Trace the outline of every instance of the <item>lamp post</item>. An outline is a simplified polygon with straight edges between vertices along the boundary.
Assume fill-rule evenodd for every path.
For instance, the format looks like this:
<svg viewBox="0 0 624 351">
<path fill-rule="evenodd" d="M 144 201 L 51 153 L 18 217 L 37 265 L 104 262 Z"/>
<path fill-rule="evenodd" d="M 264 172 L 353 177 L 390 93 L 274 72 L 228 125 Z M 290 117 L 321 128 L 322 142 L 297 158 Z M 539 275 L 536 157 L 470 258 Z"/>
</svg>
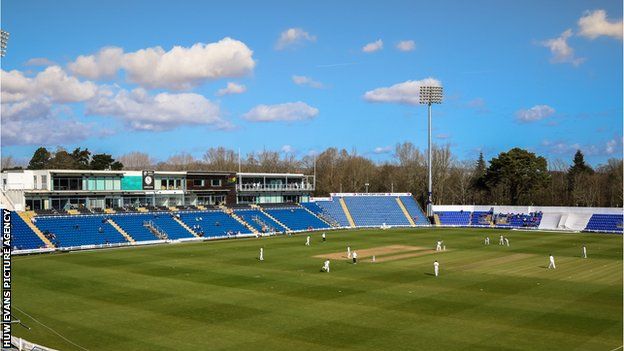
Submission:
<svg viewBox="0 0 624 351">
<path fill-rule="evenodd" d="M 6 53 L 6 51 L 7 43 L 9 39 L 10 33 L 6 31 L 0 29 L 0 57 L 4 57 Z"/>
<path fill-rule="evenodd" d="M 432 140 L 432 129 L 431 108 L 432 104 L 442 104 L 443 88 L 440 86 L 421 86 L 419 93 L 420 101 L 419 99 L 420 104 L 424 104 L 428 105 L 428 188 L 426 212 L 428 217 L 433 217 L 432 202 Z"/>
<path fill-rule="evenodd" d="M 368 193 L 369 183 L 365 183 L 366 191 L 366 193 Z"/>
</svg>

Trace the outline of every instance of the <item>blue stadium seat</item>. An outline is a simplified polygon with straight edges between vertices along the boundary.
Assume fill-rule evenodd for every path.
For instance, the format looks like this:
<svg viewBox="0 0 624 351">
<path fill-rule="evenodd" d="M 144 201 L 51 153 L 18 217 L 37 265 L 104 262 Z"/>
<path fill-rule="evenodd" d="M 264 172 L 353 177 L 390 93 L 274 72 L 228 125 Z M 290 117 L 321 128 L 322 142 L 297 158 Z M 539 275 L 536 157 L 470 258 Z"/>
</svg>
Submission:
<svg viewBox="0 0 624 351">
<path fill-rule="evenodd" d="M 181 220 L 189 227 L 204 237 L 223 237 L 229 234 L 234 235 L 239 233 L 244 234 L 250 234 L 250 230 L 231 216 L 222 211 L 216 210 L 212 211 L 203 211 L 181 212 L 180 213 Z"/>
<path fill-rule="evenodd" d="M 405 207 L 416 225 L 426 225 L 430 224 L 429 221 L 423 212 L 420 206 L 412 196 L 401 196 L 400 198 Z"/>
<path fill-rule="evenodd" d="M 357 226 L 380 226 L 385 223 L 387 225 L 408 225 L 410 224 L 398 204 L 395 196 L 347 196 L 343 198 L 356 225 Z"/>
<path fill-rule="evenodd" d="M 259 232 L 280 232 L 285 230 L 285 228 L 266 215 L 262 211 L 255 209 L 238 209 L 233 212 L 237 215 L 247 223 L 249 224 Z"/>
<path fill-rule="evenodd" d="M 465 211 L 440 211 L 436 213 L 440 221 L 440 224 L 445 225 L 468 226 L 470 223 L 471 216 L 471 212 Z"/>
<path fill-rule="evenodd" d="M 330 228 L 330 226 L 305 210 L 301 208 L 294 207 L 292 208 L 266 209 L 264 210 L 292 230 L 305 230 L 310 228 L 317 229 Z"/>
<path fill-rule="evenodd" d="M 349 222 L 339 202 L 338 198 L 336 198 L 331 201 L 316 201 L 315 203 L 321 210 L 323 215 L 333 218 L 340 226 L 346 227 L 350 226 Z"/>
<path fill-rule="evenodd" d="M 623 214 L 593 214 L 588 223 L 585 230 L 592 231 L 597 231 L 616 232 L 623 233 Z"/>
<path fill-rule="evenodd" d="M 152 214 L 138 213 L 131 213 L 127 214 L 119 214 L 111 215 L 112 220 L 116 223 L 128 234 L 137 242 L 144 241 L 149 241 L 158 240 L 158 238 L 148 229 L 142 224 L 146 221 L 149 221 L 153 216 Z"/>
<path fill-rule="evenodd" d="M 44 234 L 47 232 L 51 233 L 57 238 L 50 240 L 58 247 L 64 247 L 88 245 L 99 245 L 113 243 L 127 243 L 126 238 L 107 222 L 104 215 L 82 215 L 78 216 L 60 216 L 38 217 L 36 225 Z"/>
<path fill-rule="evenodd" d="M 36 249 L 41 248 L 45 248 L 45 244 L 39 237 L 17 213 L 11 211 L 11 222 L 12 226 L 11 245 L 12 249 L 17 250 Z"/>
</svg>

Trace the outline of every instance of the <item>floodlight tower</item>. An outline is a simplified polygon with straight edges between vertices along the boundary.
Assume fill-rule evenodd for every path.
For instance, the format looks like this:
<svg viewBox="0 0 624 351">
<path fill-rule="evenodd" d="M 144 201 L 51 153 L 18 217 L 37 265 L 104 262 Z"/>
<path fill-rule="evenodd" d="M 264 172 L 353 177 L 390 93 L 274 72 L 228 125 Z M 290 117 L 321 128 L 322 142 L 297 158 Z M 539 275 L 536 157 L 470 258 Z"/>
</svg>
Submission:
<svg viewBox="0 0 624 351">
<path fill-rule="evenodd" d="M 8 40 L 10 35 L 10 33 L 6 31 L 0 29 L 0 57 L 4 57 L 6 53 L 6 49 Z"/>
<path fill-rule="evenodd" d="M 424 104 L 428 105 L 428 191 L 426 207 L 427 217 L 433 217 L 432 202 L 432 127 L 431 108 L 432 104 L 441 104 L 443 96 L 443 88 L 440 86 L 421 86 L 419 93 L 420 101 L 419 99 L 420 104 Z"/>
</svg>

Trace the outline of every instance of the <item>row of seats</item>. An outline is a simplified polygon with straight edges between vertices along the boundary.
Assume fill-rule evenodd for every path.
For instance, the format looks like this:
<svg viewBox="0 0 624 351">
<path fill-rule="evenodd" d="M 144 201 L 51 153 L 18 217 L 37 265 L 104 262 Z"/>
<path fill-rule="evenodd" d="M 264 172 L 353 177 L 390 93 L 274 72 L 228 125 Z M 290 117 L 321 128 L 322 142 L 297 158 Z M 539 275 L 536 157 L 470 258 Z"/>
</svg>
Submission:
<svg viewBox="0 0 624 351">
<path fill-rule="evenodd" d="M 354 221 L 357 226 L 379 226 L 384 224 L 389 225 L 408 225 L 410 224 L 401 208 L 396 201 L 396 197 L 390 196 L 348 196 L 343 198 Z"/>
<path fill-rule="evenodd" d="M 263 233 L 274 232 L 281 232 L 285 230 L 285 228 L 268 216 L 261 211 L 256 209 L 240 209 L 233 212 L 238 216 L 255 229 L 259 232 Z"/>
<path fill-rule="evenodd" d="M 123 243 L 127 242 L 126 238 L 109 223 L 104 215 L 89 215 L 87 216 L 61 216 L 41 217 L 36 220 L 36 226 L 42 231 L 44 235 L 48 236 L 53 244 L 57 247 L 66 247 L 88 245 L 98 245 L 119 243 Z"/>
<path fill-rule="evenodd" d="M 297 230 L 318 229 L 329 228 L 330 226 L 326 223 L 302 208 L 294 207 L 293 208 L 265 209 L 266 212 L 292 230 Z"/>
<path fill-rule="evenodd" d="M 11 212 L 12 235 L 11 248 L 19 250 L 44 248 L 45 244 L 39 237 L 17 213 Z"/>
<path fill-rule="evenodd" d="M 439 219 L 440 224 L 444 225 L 465 226 L 469 226 L 471 219 L 471 212 L 461 211 L 441 211 L 436 213 Z"/>
<path fill-rule="evenodd" d="M 207 211 L 183 212 L 179 213 L 181 220 L 198 235 L 204 237 L 222 237 L 230 235 L 234 235 L 239 233 L 244 234 L 249 234 L 250 230 L 231 216 L 224 212 L 217 210 Z"/>
<path fill-rule="evenodd" d="M 337 199 L 333 201 L 318 201 L 314 202 L 320 210 L 320 212 L 316 212 L 323 215 L 334 219 L 340 226 L 345 227 L 351 226 L 344 212 L 341 205 Z M 315 210 L 312 206 L 308 208 L 315 213 Z"/>
<path fill-rule="evenodd" d="M 623 232 L 623 222 L 624 216 L 621 214 L 617 215 L 609 214 L 593 214 L 588 223 L 585 230 L 592 231 L 621 232 Z"/>
</svg>

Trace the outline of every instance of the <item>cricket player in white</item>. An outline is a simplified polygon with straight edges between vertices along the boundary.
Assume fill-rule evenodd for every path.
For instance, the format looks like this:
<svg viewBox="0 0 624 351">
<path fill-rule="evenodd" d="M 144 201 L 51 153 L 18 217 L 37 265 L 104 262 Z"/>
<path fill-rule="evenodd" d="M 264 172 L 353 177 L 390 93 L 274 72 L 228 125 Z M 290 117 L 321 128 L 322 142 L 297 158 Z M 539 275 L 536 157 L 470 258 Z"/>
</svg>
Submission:
<svg viewBox="0 0 624 351">
<path fill-rule="evenodd" d="M 435 260 L 434 263 L 434 273 L 436 277 L 439 275 L 439 264 L 437 260 Z"/>
<path fill-rule="evenodd" d="M 357 252 L 355 251 L 354 250 L 352 255 L 353 259 L 353 264 L 357 264 Z"/>
<path fill-rule="evenodd" d="M 509 241 L 507 237 L 504 238 L 506 246 L 510 247 L 508 246 L 510 246 Z"/>
<path fill-rule="evenodd" d="M 263 250 L 263 248 L 260 248 L 259 255 L 259 259 L 260 261 L 264 261 Z"/>
<path fill-rule="evenodd" d="M 549 264 L 548 269 L 556 269 L 556 267 L 554 257 L 551 253 L 549 256 Z"/>
<path fill-rule="evenodd" d="M 322 241 L 325 242 L 326 240 L 326 234 L 324 231 L 322 234 Z"/>
<path fill-rule="evenodd" d="M 305 245 L 308 246 L 310 246 L 310 236 L 308 235 L 306 239 Z"/>
<path fill-rule="evenodd" d="M 489 245 L 490 244 L 490 240 L 489 237 L 486 237 L 484 243 L 486 244 L 484 245 Z"/>
<path fill-rule="evenodd" d="M 442 241 L 437 241 L 436 250 L 437 251 L 441 251 L 442 249 Z"/>
<path fill-rule="evenodd" d="M 349 245 L 347 248 L 347 258 L 349 258 L 350 260 L 351 256 L 351 249 Z"/>
<path fill-rule="evenodd" d="M 504 239 L 503 235 L 501 235 L 499 241 L 499 245 L 504 245 Z"/>
<path fill-rule="evenodd" d="M 326 272 L 330 272 L 330 262 L 329 260 L 325 260 L 322 268 L 321 271 Z"/>
<path fill-rule="evenodd" d="M 585 244 L 583 244 L 582 251 L 582 257 L 586 259 L 587 257 L 587 250 Z"/>
</svg>

